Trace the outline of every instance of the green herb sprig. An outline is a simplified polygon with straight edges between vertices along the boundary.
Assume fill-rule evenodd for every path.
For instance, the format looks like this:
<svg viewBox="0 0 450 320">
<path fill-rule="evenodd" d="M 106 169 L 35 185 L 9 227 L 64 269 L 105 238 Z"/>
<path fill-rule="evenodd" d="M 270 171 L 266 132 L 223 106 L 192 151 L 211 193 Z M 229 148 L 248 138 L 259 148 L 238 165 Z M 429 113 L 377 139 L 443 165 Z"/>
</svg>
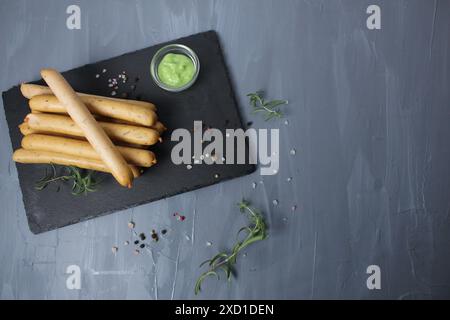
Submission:
<svg viewBox="0 0 450 320">
<path fill-rule="evenodd" d="M 52 163 L 50 171 L 46 169 L 44 177 L 38 181 L 35 185 L 35 189 L 40 191 L 44 189 L 49 185 L 53 183 L 62 182 L 72 181 L 72 188 L 71 190 L 73 195 L 79 195 L 97 191 L 95 187 L 99 184 L 93 176 L 93 171 L 88 170 L 85 172 L 83 170 L 73 166 L 64 167 L 65 174 L 58 175 L 56 168 Z M 61 190 L 59 185 L 58 185 L 57 191 Z"/>
<path fill-rule="evenodd" d="M 238 231 L 238 235 L 242 232 L 246 232 L 245 238 L 241 241 L 237 242 L 229 253 L 221 252 L 216 255 L 212 258 L 203 262 L 200 266 L 208 265 L 208 270 L 201 274 L 197 280 L 195 286 L 195 294 L 197 295 L 201 290 L 201 285 L 206 278 L 210 276 L 214 276 L 220 279 L 218 271 L 222 270 L 225 274 L 227 279 L 230 281 L 234 271 L 233 267 L 236 263 L 238 254 L 246 247 L 255 242 L 263 240 L 267 237 L 267 229 L 265 221 L 260 212 L 256 209 L 250 206 L 250 203 L 244 199 L 238 205 L 241 212 L 246 212 L 251 223 L 250 226 L 243 227 Z"/>
<path fill-rule="evenodd" d="M 247 94 L 247 97 L 249 97 L 250 103 L 253 109 L 253 113 L 257 113 L 261 112 L 264 113 L 265 119 L 266 121 L 270 120 L 274 118 L 280 118 L 284 115 L 280 109 L 280 106 L 288 104 L 288 100 L 275 100 L 267 101 L 263 98 L 264 94 L 261 90 L 256 92 Z"/>
</svg>

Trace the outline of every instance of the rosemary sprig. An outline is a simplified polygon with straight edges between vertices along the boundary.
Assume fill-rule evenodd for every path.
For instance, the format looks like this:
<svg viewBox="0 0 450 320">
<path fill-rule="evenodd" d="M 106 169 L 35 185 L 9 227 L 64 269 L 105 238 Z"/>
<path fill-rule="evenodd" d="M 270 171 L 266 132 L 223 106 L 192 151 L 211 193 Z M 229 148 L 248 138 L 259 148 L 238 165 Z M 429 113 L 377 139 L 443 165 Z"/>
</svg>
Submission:
<svg viewBox="0 0 450 320">
<path fill-rule="evenodd" d="M 267 237 L 266 223 L 260 212 L 256 209 L 250 206 L 250 203 L 244 199 L 238 205 L 241 212 L 246 212 L 248 215 L 251 223 L 250 226 L 243 227 L 238 232 L 238 236 L 242 231 L 247 233 L 243 240 L 237 242 L 229 253 L 221 252 L 216 255 L 212 258 L 203 262 L 199 267 L 208 264 L 208 270 L 201 274 L 197 280 L 195 286 L 195 294 L 197 295 L 201 290 L 201 285 L 206 278 L 210 276 L 214 276 L 220 279 L 219 276 L 218 271 L 222 270 L 225 274 L 227 279 L 230 281 L 234 271 L 233 267 L 236 263 L 238 254 L 246 247 L 255 242 L 263 240 Z"/>
<path fill-rule="evenodd" d="M 49 185 L 56 182 L 61 181 L 63 182 L 72 181 L 72 194 L 75 195 L 87 194 L 89 192 L 96 192 L 95 186 L 99 184 L 93 176 L 93 172 L 89 170 L 87 172 L 83 172 L 83 170 L 73 166 L 64 167 L 65 171 L 65 174 L 58 175 L 56 168 L 52 163 L 50 172 L 46 168 L 45 175 L 43 178 L 36 182 L 35 189 L 39 191 L 45 189 Z M 60 189 L 60 186 L 58 184 L 57 193 Z"/>
<path fill-rule="evenodd" d="M 288 100 L 275 100 L 267 101 L 263 98 L 264 94 L 262 91 L 256 91 L 258 92 L 246 94 L 249 98 L 250 104 L 253 109 L 253 113 L 263 112 L 265 115 L 265 119 L 266 121 L 270 120 L 274 118 L 282 118 L 283 114 L 279 107 L 283 105 L 288 104 Z"/>
</svg>

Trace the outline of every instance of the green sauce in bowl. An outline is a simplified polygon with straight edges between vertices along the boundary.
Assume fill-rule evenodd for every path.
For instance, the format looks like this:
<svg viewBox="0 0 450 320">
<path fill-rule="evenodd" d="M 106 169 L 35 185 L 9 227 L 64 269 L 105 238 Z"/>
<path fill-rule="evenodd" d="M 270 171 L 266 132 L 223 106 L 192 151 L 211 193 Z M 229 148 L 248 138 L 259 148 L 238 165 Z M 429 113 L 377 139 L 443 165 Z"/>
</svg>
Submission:
<svg viewBox="0 0 450 320">
<path fill-rule="evenodd" d="M 183 54 L 167 53 L 160 62 L 158 66 L 158 76 L 161 82 L 168 86 L 175 88 L 179 88 L 184 86 L 190 82 L 194 78 L 196 71 L 196 69 L 193 62 L 190 58 Z"/>
</svg>

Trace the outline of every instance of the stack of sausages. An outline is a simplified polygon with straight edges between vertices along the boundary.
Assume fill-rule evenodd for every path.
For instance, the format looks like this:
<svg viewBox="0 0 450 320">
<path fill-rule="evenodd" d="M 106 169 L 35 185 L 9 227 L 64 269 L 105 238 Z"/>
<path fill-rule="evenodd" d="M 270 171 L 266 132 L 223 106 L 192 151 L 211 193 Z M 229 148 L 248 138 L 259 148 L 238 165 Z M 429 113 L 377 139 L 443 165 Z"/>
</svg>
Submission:
<svg viewBox="0 0 450 320">
<path fill-rule="evenodd" d="M 14 151 L 13 160 L 22 163 L 48 163 L 75 166 L 81 168 L 111 173 L 122 186 L 131 187 L 133 179 L 141 175 L 141 168 L 150 167 L 156 163 L 155 154 L 146 148 L 161 141 L 161 135 L 166 129 L 164 125 L 158 121 L 155 106 L 147 102 L 121 99 L 78 93 L 74 91 L 60 73 L 52 69 L 45 69 L 40 72 L 49 87 L 29 84 L 21 84 L 22 94 L 29 99 L 29 104 L 31 111 L 19 127 L 24 136 L 21 149 Z"/>
</svg>

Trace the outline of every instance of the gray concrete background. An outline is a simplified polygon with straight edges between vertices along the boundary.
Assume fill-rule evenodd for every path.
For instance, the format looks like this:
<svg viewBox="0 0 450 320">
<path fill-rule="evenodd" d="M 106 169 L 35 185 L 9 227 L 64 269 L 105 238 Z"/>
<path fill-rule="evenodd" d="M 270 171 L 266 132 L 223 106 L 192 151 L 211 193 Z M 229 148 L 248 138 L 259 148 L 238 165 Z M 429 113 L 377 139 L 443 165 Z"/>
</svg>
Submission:
<svg viewBox="0 0 450 320">
<path fill-rule="evenodd" d="M 199 263 L 233 244 L 235 232 L 246 222 L 234 205 L 244 196 L 263 210 L 270 225 L 270 238 L 248 249 L 246 257 L 241 257 L 237 266 L 238 278 L 229 283 L 208 279 L 199 298 L 278 298 L 356 298 L 371 299 L 450 298 L 450 92 L 450 1 L 299 1 L 278 0 L 188 1 L 62 1 L 0 0 L 0 90 L 5 90 L 18 83 L 37 79 L 40 67 L 52 67 L 65 70 L 179 37 L 215 28 L 219 34 L 244 119 L 253 122 L 255 128 L 281 128 L 280 173 L 272 177 L 249 176 L 36 236 L 29 232 L 24 211 L 4 113 L 0 112 L 0 298 L 77 299 L 149 299 L 194 298 L 193 285 L 200 272 Z M 261 88 L 271 97 L 291 100 L 287 110 L 288 126 L 283 120 L 267 123 L 250 113 L 245 94 Z M 168 228 L 167 238 L 154 245 L 153 254 L 135 255 L 121 243 L 131 238 L 126 222 L 134 220 L 139 231 Z M 77 3 L 82 9 L 82 30 L 74 31 L 66 29 L 66 6 Z M 369 4 L 379 4 L 382 11 L 382 29 L 373 31 L 366 29 L 366 9 Z M 65 268 L 72 264 L 80 265 L 82 273 L 82 290 L 67 290 Z M 381 290 L 368 290 L 366 268 L 373 263 L 381 267 Z M 182 223 L 171 216 L 176 210 L 188 218 Z M 112 245 L 120 245 L 115 257 L 111 252 Z M 288 154 L 291 148 L 298 150 L 295 156 Z"/>
</svg>

